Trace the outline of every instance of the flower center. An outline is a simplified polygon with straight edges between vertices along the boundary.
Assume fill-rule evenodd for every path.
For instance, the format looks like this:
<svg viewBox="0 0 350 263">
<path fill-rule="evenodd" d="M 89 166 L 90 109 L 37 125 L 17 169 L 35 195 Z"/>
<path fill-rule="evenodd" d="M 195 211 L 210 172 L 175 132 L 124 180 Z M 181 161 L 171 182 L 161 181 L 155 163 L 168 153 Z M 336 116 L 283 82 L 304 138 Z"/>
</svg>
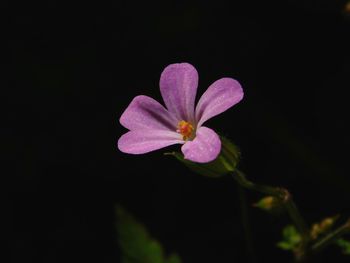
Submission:
<svg viewBox="0 0 350 263">
<path fill-rule="evenodd" d="M 183 140 L 193 139 L 194 128 L 192 124 L 186 121 L 182 120 L 178 123 L 178 128 L 179 129 L 175 130 L 183 136 Z"/>
</svg>

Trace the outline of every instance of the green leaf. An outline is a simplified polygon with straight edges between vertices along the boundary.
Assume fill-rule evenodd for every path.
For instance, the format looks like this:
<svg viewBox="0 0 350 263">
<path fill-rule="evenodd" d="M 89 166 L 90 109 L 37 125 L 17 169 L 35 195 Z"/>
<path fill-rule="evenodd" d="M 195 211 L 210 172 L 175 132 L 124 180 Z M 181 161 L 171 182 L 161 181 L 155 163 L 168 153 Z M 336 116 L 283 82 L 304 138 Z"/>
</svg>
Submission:
<svg viewBox="0 0 350 263">
<path fill-rule="evenodd" d="M 336 243 L 337 245 L 342 248 L 342 250 L 343 254 L 348 255 L 350 255 L 350 241 L 349 241 L 341 238 L 336 241 Z"/>
<path fill-rule="evenodd" d="M 282 249 L 285 250 L 293 250 L 300 244 L 301 240 L 301 236 L 293 225 L 288 225 L 283 229 L 282 234 L 283 240 L 277 243 L 277 246 Z"/>
<path fill-rule="evenodd" d="M 125 263 L 181 263 L 180 259 L 176 254 L 172 255 L 168 258 L 165 257 L 163 248 L 159 242 L 151 237 L 146 228 L 140 223 L 136 220 L 124 209 L 120 206 L 116 207 L 117 222 L 116 224 L 118 232 L 118 240 L 122 255 L 122 262 Z"/>
</svg>

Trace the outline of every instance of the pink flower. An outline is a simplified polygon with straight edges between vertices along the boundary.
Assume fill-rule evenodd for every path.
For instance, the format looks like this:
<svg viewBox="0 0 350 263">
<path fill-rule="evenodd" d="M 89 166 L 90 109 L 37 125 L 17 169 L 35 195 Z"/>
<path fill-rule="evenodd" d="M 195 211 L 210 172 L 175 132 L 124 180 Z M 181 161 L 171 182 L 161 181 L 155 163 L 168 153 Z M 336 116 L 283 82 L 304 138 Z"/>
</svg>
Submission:
<svg viewBox="0 0 350 263">
<path fill-rule="evenodd" d="M 203 126 L 203 123 L 209 119 L 225 111 L 240 101 L 243 97 L 243 91 L 240 84 L 235 80 L 231 78 L 222 78 L 214 82 L 206 91 L 199 100 L 195 108 L 195 100 L 198 82 L 198 74 L 195 68 L 188 63 L 170 64 L 165 68 L 161 75 L 160 82 L 160 89 L 166 108 L 155 100 L 147 96 L 142 95 L 135 97 L 120 118 L 120 124 L 130 130 L 119 138 L 118 143 L 118 147 L 120 151 L 132 154 L 141 154 L 153 151 L 174 144 L 182 144 L 181 149 L 185 159 L 200 163 L 204 163 L 212 161 L 219 155 L 221 148 L 221 142 L 219 136 L 211 129 Z"/>
</svg>

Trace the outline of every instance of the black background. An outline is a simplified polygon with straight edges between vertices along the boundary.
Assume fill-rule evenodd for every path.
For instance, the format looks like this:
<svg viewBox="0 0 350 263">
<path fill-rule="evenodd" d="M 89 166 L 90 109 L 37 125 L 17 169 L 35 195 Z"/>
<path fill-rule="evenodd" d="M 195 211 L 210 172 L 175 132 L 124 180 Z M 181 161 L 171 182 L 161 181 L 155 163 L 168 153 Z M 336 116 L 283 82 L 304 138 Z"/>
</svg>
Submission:
<svg viewBox="0 0 350 263">
<path fill-rule="evenodd" d="M 343 222 L 349 216 L 350 184 L 348 165 L 350 139 L 347 127 L 349 104 L 347 94 L 350 70 L 350 21 L 344 10 L 345 1 L 294 1 L 164 1 L 160 2 L 107 1 L 63 3 L 59 1 L 18 3 L 13 2 L 6 11 L 9 21 L 6 53 L 10 55 L 10 62 L 5 73 L 10 80 L 4 96 L 5 114 L 2 127 L 5 168 L 10 168 L 3 174 L 5 199 L 2 214 L 7 262 L 120 262 L 116 238 L 114 205 L 120 203 L 145 224 L 152 234 L 163 243 L 168 252 L 177 251 L 185 262 L 247 262 L 236 185 L 232 178 L 212 179 L 193 174 L 171 157 L 163 156 L 163 150 L 140 156 L 123 155 L 116 147 L 117 139 L 126 131 L 117 121 L 134 96 L 144 94 L 161 101 L 158 84 L 161 71 L 170 63 L 189 62 L 197 68 L 200 77 L 198 94 L 202 94 L 212 82 L 224 76 L 236 78 L 242 85 L 245 93 L 243 101 L 224 114 L 209 121 L 207 125 L 232 139 L 242 150 L 241 168 L 255 182 L 286 186 L 291 192 L 309 224 L 339 213 Z M 249 211 L 254 237 L 255 255 L 259 262 L 288 262 L 292 255 L 276 248 L 282 227 L 290 222 L 285 215 L 275 217 L 250 207 Z M 317 262 L 349 262 L 337 247 L 329 247 Z M 248 191 L 248 202 L 253 203 L 262 196 Z"/>
</svg>

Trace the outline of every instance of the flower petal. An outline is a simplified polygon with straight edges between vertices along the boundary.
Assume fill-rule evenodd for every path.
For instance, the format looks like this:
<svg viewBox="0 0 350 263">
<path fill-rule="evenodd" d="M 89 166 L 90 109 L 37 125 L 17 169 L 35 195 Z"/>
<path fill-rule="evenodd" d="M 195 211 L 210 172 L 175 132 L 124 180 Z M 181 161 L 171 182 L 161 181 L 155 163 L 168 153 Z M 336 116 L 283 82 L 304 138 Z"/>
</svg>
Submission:
<svg viewBox="0 0 350 263">
<path fill-rule="evenodd" d="M 165 130 L 171 130 L 176 131 L 178 120 L 170 113 L 157 101 L 149 97 L 141 95 L 134 98 L 120 118 L 120 123 L 126 128 L 130 130 L 148 129 Z"/>
<path fill-rule="evenodd" d="M 148 130 L 144 131 L 140 130 L 136 130 L 134 131 L 130 131 L 120 137 L 118 141 L 118 146 L 119 150 L 125 153 L 136 154 L 141 154 L 153 151 L 170 145 L 177 144 L 183 144 L 184 142 L 181 137 L 181 135 L 175 132 L 160 130 Z"/>
<path fill-rule="evenodd" d="M 193 141 L 189 141 L 184 144 L 181 149 L 184 155 L 184 158 L 195 162 L 202 163 L 206 163 L 215 160 L 219 154 L 221 149 L 221 142 L 219 137 L 213 130 L 203 126 L 196 131 L 196 136 Z"/>
<path fill-rule="evenodd" d="M 196 107 L 196 118 L 199 127 L 206 121 L 211 118 L 225 111 L 237 103 L 242 99 L 244 94 L 240 84 L 235 80 L 231 78 L 223 78 L 216 81 L 212 84 L 209 87 L 200 99 Z"/>
<path fill-rule="evenodd" d="M 198 74 L 195 68 L 191 65 L 187 63 L 180 63 L 176 64 L 172 64 L 166 67 L 162 73 L 160 79 L 160 89 L 162 97 L 168 110 L 173 113 L 181 120 L 193 122 L 194 120 L 194 106 L 198 83 Z"/>
</svg>

